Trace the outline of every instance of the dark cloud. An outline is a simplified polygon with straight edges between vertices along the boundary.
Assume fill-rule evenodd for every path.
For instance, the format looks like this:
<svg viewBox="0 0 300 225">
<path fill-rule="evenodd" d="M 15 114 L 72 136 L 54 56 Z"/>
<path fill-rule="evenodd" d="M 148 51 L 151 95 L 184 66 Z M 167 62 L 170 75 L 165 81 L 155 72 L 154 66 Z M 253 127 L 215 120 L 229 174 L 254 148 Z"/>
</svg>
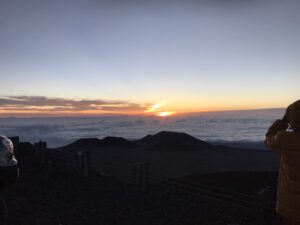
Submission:
<svg viewBox="0 0 300 225">
<path fill-rule="evenodd" d="M 34 111 L 43 112 L 55 113 L 64 112 L 73 112 L 90 111 L 109 112 L 122 112 L 139 111 L 144 110 L 144 107 L 136 103 L 130 102 L 131 101 L 113 100 L 89 99 L 77 100 L 61 98 L 50 98 L 42 96 L 9 96 L 0 98 L 0 108 L 3 110 L 14 113 L 21 112 L 30 112 Z"/>
</svg>

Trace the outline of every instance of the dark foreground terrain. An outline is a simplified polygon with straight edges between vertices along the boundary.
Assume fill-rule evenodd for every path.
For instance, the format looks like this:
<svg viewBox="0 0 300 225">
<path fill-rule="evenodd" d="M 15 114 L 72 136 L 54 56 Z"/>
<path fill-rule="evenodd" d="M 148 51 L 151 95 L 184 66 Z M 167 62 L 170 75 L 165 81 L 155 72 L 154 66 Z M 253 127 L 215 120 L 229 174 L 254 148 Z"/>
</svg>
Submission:
<svg viewBox="0 0 300 225">
<path fill-rule="evenodd" d="M 266 217 L 260 207 L 260 203 L 251 209 L 230 204 L 211 198 L 205 198 L 205 195 L 199 196 L 165 186 L 156 185 L 150 182 L 147 192 L 142 192 L 139 186 L 119 181 L 111 177 L 104 177 L 98 173 L 91 173 L 87 179 L 75 168 L 57 164 L 41 164 L 31 151 L 22 152 L 20 148 L 18 158 L 21 172 L 19 181 L 11 188 L 5 191 L 3 195 L 6 200 L 8 212 L 7 225 L 90 225 L 195 225 L 256 224 L 266 224 Z M 189 186 L 193 186 L 194 182 L 205 184 L 247 194 L 257 194 L 268 185 L 273 189 L 272 197 L 273 201 L 277 174 L 273 172 L 229 172 L 225 173 L 216 173 L 208 175 L 188 176 L 183 178 L 190 181 Z M 277 220 L 273 220 L 272 224 L 280 224 Z M 4 207 L 2 203 L 2 212 Z"/>
</svg>

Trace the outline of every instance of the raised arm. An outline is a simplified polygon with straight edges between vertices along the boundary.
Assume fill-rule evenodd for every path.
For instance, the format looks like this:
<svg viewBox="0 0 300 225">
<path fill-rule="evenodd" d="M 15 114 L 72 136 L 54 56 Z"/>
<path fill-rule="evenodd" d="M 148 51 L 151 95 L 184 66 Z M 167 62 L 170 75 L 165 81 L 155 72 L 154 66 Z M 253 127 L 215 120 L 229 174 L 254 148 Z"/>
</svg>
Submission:
<svg viewBox="0 0 300 225">
<path fill-rule="evenodd" d="M 285 131 L 288 127 L 289 126 L 285 115 L 282 120 L 276 120 L 269 128 L 267 134 L 266 132 L 266 137 L 265 144 L 273 151 L 277 153 L 280 153 L 280 140 L 279 135 L 281 131 Z"/>
</svg>

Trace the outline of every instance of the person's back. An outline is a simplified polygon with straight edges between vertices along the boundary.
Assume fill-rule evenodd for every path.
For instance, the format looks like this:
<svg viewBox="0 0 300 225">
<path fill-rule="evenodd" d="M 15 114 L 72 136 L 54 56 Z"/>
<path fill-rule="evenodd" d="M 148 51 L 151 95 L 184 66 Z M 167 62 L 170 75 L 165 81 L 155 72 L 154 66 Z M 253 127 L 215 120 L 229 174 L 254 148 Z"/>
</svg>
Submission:
<svg viewBox="0 0 300 225">
<path fill-rule="evenodd" d="M 284 218 L 284 224 L 291 224 L 300 225 L 300 99 L 289 106 L 282 120 L 277 120 L 269 129 L 266 135 L 266 143 L 271 150 L 281 155 L 277 192 L 277 202 L 276 211 Z M 286 129 L 290 128 L 290 130 Z"/>
</svg>

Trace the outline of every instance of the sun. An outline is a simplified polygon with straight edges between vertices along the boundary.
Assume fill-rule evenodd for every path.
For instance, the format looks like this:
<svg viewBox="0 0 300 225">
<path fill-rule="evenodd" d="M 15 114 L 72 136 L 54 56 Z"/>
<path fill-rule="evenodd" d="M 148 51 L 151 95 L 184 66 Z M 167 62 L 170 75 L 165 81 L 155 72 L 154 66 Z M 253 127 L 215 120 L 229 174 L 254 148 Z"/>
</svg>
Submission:
<svg viewBox="0 0 300 225">
<path fill-rule="evenodd" d="M 157 115 L 161 117 L 168 117 L 174 114 L 175 114 L 175 112 L 169 111 L 161 111 L 163 112 L 159 112 Z"/>
</svg>

